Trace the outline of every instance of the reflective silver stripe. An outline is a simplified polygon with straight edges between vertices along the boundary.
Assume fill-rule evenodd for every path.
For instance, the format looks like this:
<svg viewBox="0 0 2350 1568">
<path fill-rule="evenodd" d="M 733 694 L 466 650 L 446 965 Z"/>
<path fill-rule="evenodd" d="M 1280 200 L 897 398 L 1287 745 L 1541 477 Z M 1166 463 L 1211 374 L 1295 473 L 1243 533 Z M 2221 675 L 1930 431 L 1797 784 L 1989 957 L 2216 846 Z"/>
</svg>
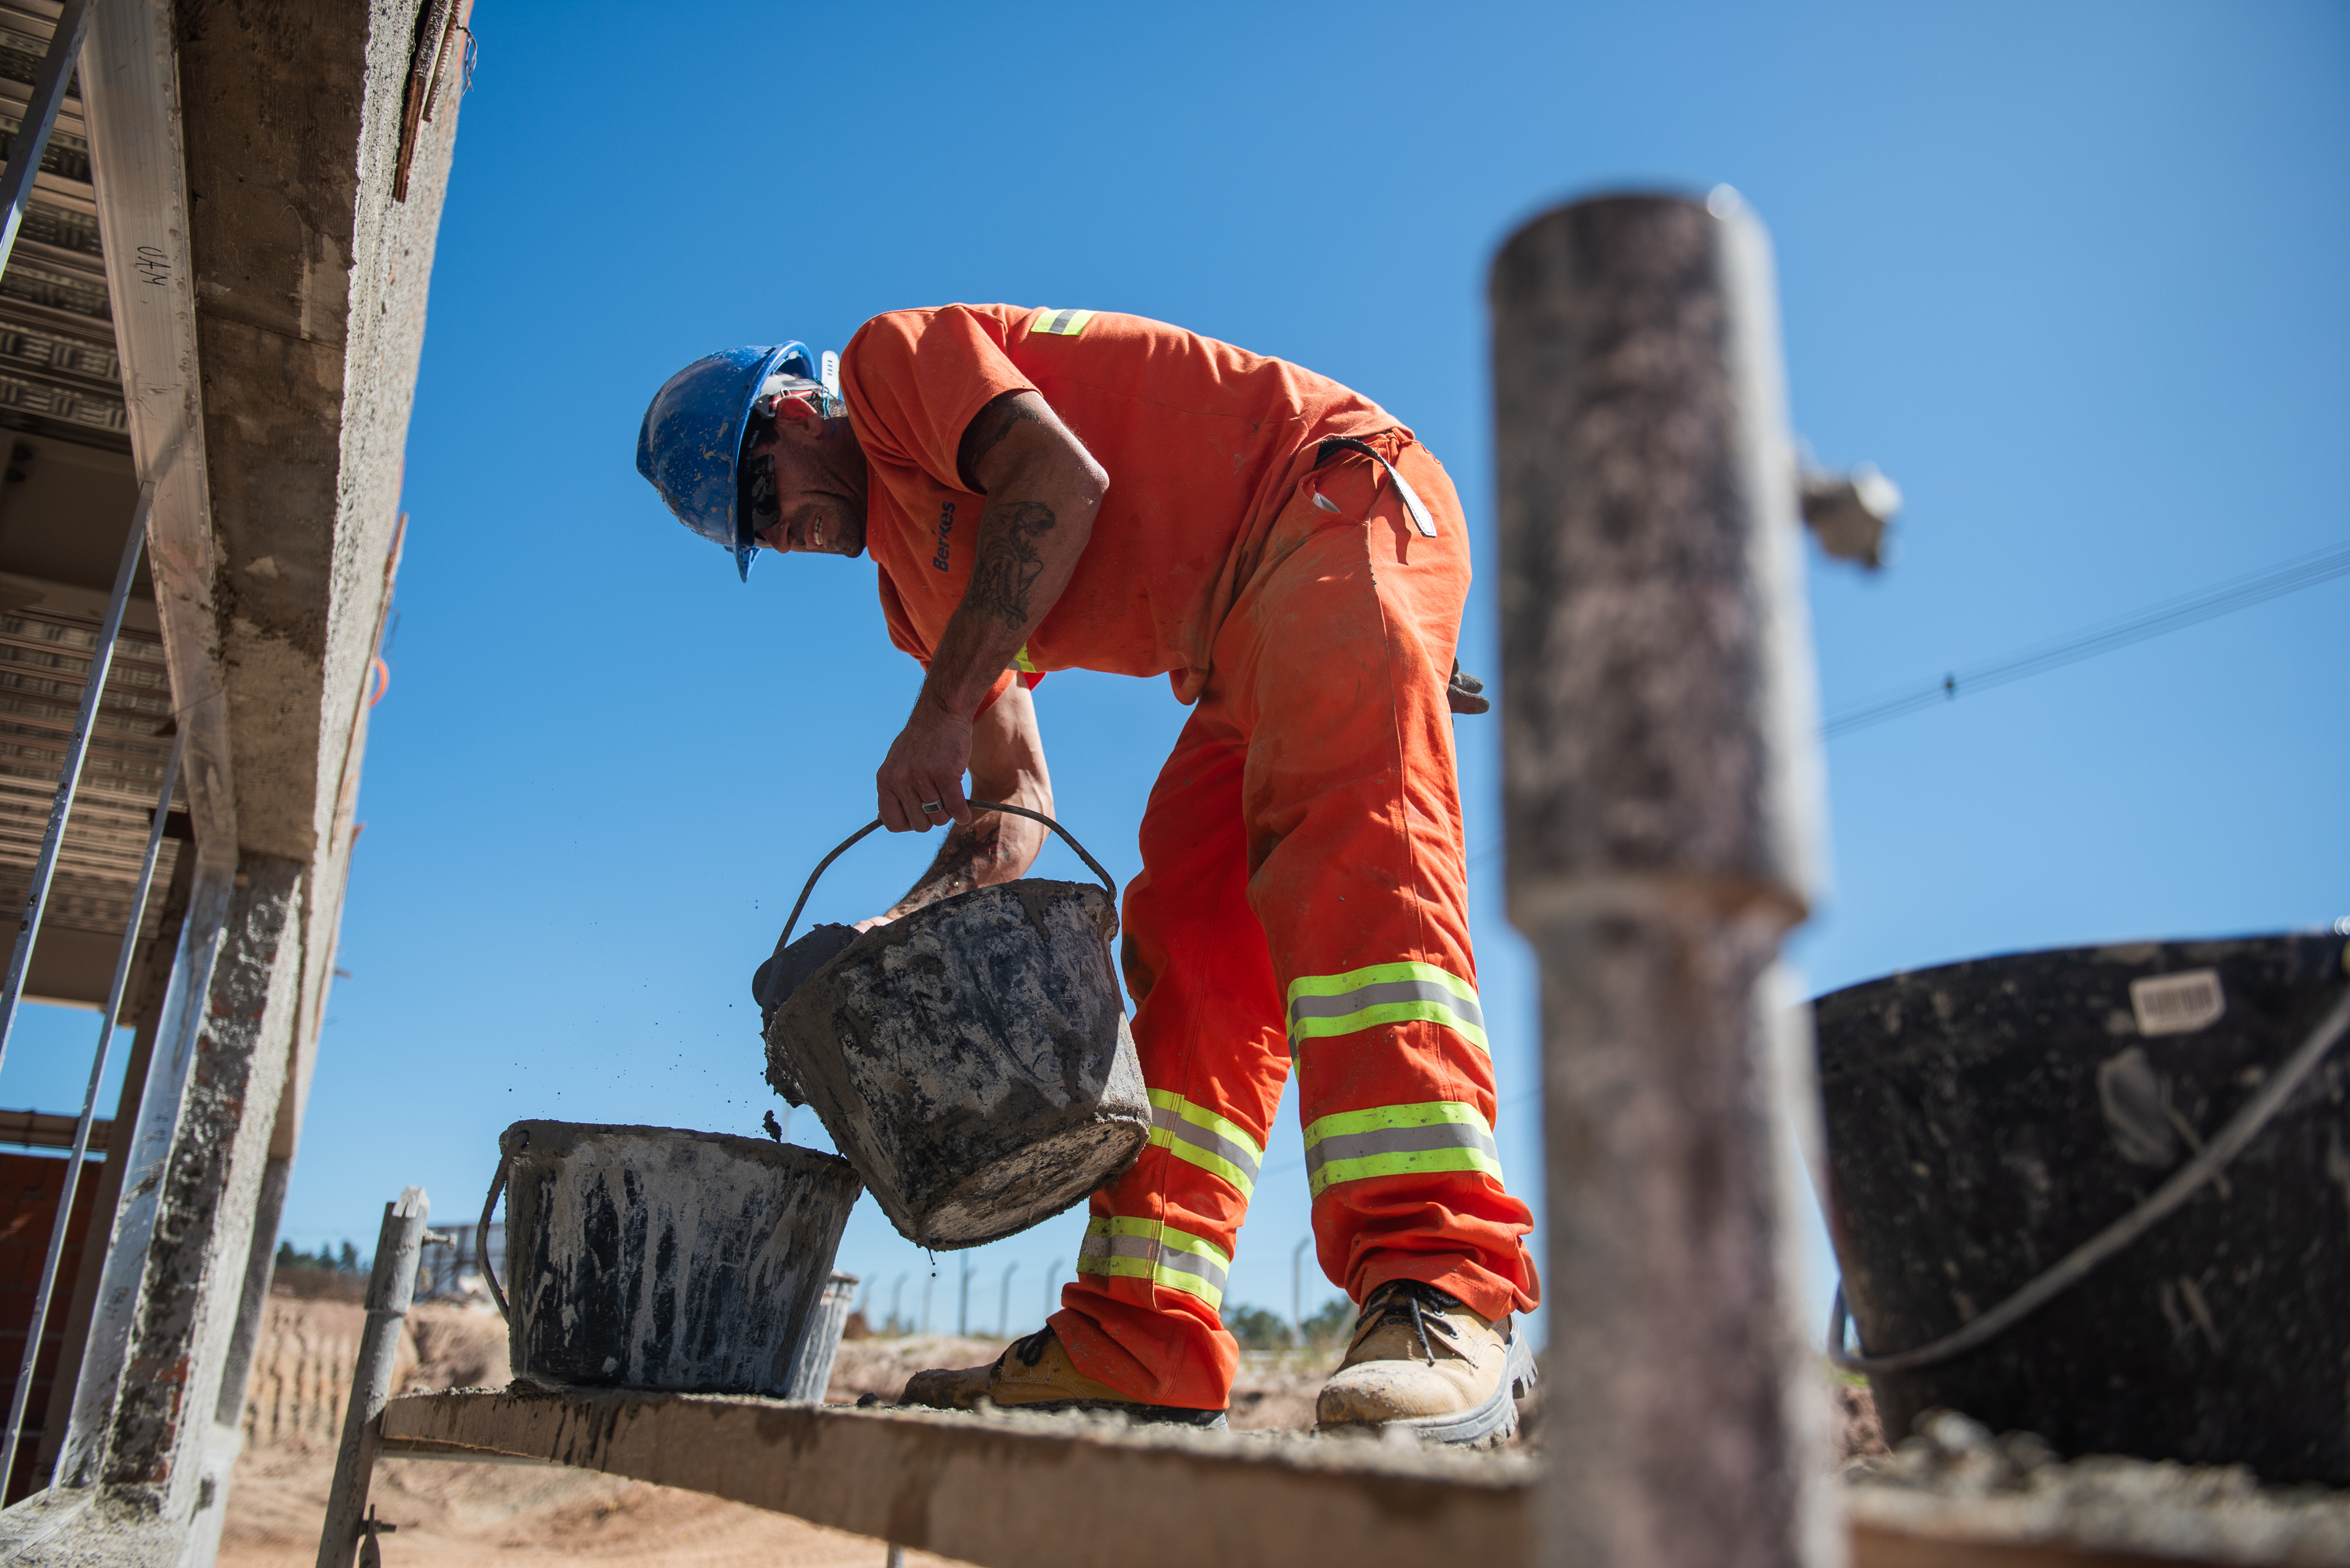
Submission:
<svg viewBox="0 0 2350 1568">
<path fill-rule="evenodd" d="M 1252 1186 L 1259 1175 L 1262 1161 L 1256 1152 L 1208 1128 L 1188 1120 L 1174 1107 L 1154 1105 L 1152 1108 L 1152 1125 L 1170 1136 L 1201 1150 L 1218 1157 L 1238 1168 Z"/>
<path fill-rule="evenodd" d="M 1219 1297 L 1228 1279 L 1228 1271 L 1213 1259 L 1173 1245 L 1162 1245 L 1159 1241 L 1148 1236 L 1088 1234 L 1080 1244 L 1080 1258 L 1124 1257 L 1148 1263 L 1159 1273 L 1178 1272 L 1202 1281 Z"/>
<path fill-rule="evenodd" d="M 1121 1256 L 1149 1260 L 1156 1258 L 1160 1251 L 1158 1241 L 1149 1237 L 1123 1235 L 1108 1236 L 1089 1234 L 1081 1241 L 1080 1256 Z"/>
<path fill-rule="evenodd" d="M 1220 1294 L 1225 1285 L 1227 1272 L 1209 1259 L 1197 1254 L 1162 1247 L 1156 1261 L 1156 1267 L 1163 1272 L 1171 1271 L 1189 1274 L 1202 1280 Z"/>
<path fill-rule="evenodd" d="M 1428 981 L 1409 980 L 1375 983 L 1336 995 L 1299 995 L 1293 1000 L 1289 1008 L 1292 1023 L 1313 1017 L 1341 1017 L 1380 1003 L 1423 1001 L 1438 1003 L 1463 1021 L 1482 1030 L 1484 1022 L 1478 1002 L 1441 984 Z"/>
<path fill-rule="evenodd" d="M 1471 1148 L 1498 1162 L 1498 1146 L 1490 1133 L 1481 1125 L 1447 1121 L 1424 1126 L 1396 1127 L 1325 1137 L 1306 1151 L 1309 1181 L 1328 1163 L 1451 1148 Z"/>
</svg>

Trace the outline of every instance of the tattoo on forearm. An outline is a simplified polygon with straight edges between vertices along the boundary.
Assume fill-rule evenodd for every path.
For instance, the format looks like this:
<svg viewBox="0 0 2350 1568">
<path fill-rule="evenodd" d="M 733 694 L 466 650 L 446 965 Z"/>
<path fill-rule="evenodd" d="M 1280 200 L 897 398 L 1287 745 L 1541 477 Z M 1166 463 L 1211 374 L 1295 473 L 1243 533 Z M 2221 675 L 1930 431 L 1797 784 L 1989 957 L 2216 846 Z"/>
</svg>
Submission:
<svg viewBox="0 0 2350 1568">
<path fill-rule="evenodd" d="M 1040 503 L 1024 502 L 990 506 L 983 515 L 977 556 L 967 601 L 980 614 L 1015 630 L 1028 627 L 1030 591 L 1044 569 L 1044 559 L 1035 542 L 1057 524 L 1053 509 Z"/>
<path fill-rule="evenodd" d="M 909 892 L 887 913 L 893 919 L 932 903 L 980 887 L 984 872 L 1009 860 L 1011 847 L 1004 843 L 1004 818 L 1000 813 L 981 813 L 970 826 L 951 828 L 934 861 Z"/>
<path fill-rule="evenodd" d="M 965 486 L 976 493 L 983 493 L 976 472 L 981 460 L 1005 439 L 1014 426 L 1023 422 L 1041 424 L 1045 423 L 1026 393 L 1017 391 L 1003 394 L 986 405 L 969 423 L 958 445 L 958 473 Z"/>
</svg>

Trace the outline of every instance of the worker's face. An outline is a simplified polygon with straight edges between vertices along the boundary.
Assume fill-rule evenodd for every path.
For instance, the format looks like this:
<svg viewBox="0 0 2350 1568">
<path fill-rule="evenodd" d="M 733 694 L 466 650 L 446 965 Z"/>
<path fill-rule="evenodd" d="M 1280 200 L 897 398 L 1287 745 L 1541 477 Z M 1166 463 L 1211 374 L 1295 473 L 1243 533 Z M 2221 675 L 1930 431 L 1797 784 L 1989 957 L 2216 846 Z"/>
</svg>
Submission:
<svg viewBox="0 0 2350 1568">
<path fill-rule="evenodd" d="M 756 533 L 760 543 L 780 552 L 809 552 L 855 556 L 863 551 L 866 537 L 865 505 L 849 489 L 843 461 L 851 458 L 862 464 L 861 452 L 816 417 L 805 402 L 788 400 L 779 408 L 771 436 L 750 448 L 750 463 L 771 462 L 778 520 Z"/>
</svg>

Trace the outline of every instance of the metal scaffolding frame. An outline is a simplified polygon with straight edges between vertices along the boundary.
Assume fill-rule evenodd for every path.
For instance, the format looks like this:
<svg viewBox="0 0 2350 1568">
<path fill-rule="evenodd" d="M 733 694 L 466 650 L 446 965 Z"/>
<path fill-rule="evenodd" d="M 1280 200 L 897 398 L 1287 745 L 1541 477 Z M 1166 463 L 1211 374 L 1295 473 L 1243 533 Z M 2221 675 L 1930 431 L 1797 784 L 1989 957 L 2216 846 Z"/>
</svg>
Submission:
<svg viewBox="0 0 2350 1568">
<path fill-rule="evenodd" d="M 69 851 L 68 836 L 92 752 L 136 767 L 144 759 L 103 731 L 151 720 L 135 701 L 109 702 L 108 683 L 124 640 L 125 618 L 142 561 L 156 487 L 151 481 L 139 490 L 100 626 L 87 654 L 55 640 L 73 636 L 69 628 L 57 628 L 51 639 L 1 636 L 12 662 L 47 667 L 15 676 L 7 682 L 11 729 L 53 730 L 76 658 L 83 662 L 71 726 L 65 735 L 45 826 L 32 866 L 19 927 L 0 990 L 0 1066 L 4 1064 L 62 865 L 85 875 L 115 869 L 108 855 Z M 185 737 L 168 721 L 173 738 L 146 826 L 144 848 L 128 903 L 84 1096 L 66 1155 L 65 1171 L 0 1441 L 0 1486 L 14 1476 L 41 1354 L 106 1077 L 172 814 Z M 37 180 L 50 160 L 50 140 L 71 88 L 93 15 L 92 0 L 66 0 L 34 80 L 0 179 L 0 278 L 6 278 Z M 106 799 L 92 829 L 105 837 L 120 836 L 105 818 L 122 815 L 120 801 Z M 43 1420 L 56 1419 L 69 1395 L 52 1386 Z M 40 752 L 45 746 L 19 742 L 14 750 Z"/>
</svg>

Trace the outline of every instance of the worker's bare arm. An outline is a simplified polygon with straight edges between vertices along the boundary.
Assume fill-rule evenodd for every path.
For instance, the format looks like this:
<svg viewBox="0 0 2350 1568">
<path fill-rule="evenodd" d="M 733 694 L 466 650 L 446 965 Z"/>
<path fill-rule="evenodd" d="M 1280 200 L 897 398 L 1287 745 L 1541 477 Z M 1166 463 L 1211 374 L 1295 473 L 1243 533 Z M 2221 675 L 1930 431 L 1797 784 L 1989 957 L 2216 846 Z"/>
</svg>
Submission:
<svg viewBox="0 0 2350 1568">
<path fill-rule="evenodd" d="M 859 930 L 885 923 L 927 905 L 959 893 L 1017 879 L 1033 865 L 1047 831 L 1041 824 L 1005 813 L 976 812 L 969 824 L 952 826 L 935 860 L 906 895 L 881 916 L 857 923 Z M 1053 814 L 1053 794 L 1034 702 L 1027 688 L 1015 684 L 974 722 L 970 768 L 973 798 L 1020 805 L 1048 816 Z"/>
<path fill-rule="evenodd" d="M 972 714 L 1065 589 L 1087 541 L 1109 477 L 1038 394 L 1026 390 L 1000 397 L 975 417 L 962 441 L 962 476 L 990 497 L 980 522 L 972 584 L 941 638 L 914 710 L 877 776 L 879 815 L 891 831 L 923 830 L 946 819 L 967 826 L 972 816 L 961 785 L 963 769 L 972 757 Z M 935 815 L 921 810 L 927 801 L 942 804 Z"/>
</svg>

